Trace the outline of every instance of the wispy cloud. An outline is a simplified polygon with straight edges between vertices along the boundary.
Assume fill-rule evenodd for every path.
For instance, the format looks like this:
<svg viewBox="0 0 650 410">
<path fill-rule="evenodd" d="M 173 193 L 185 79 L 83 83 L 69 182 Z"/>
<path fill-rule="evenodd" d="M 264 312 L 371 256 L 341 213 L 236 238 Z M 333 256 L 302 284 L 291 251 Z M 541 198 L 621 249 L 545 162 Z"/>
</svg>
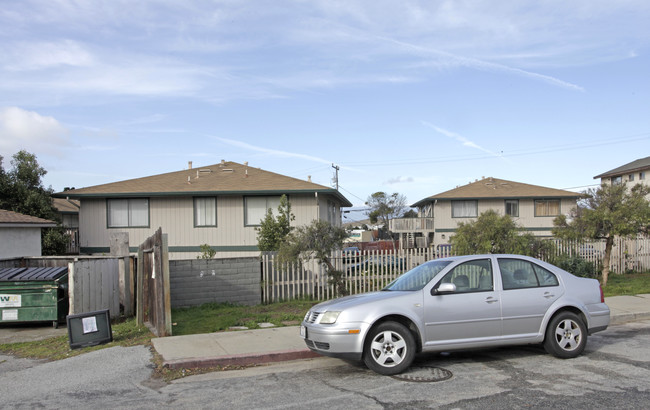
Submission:
<svg viewBox="0 0 650 410">
<path fill-rule="evenodd" d="M 511 67 L 505 65 L 457 55 L 444 51 L 412 44 L 385 37 L 380 37 L 380 39 L 397 45 L 405 49 L 424 56 L 436 57 L 437 61 L 433 62 L 436 66 L 443 65 L 447 67 L 458 66 L 484 71 L 499 72 L 516 75 L 545 82 L 549 84 L 577 91 L 585 91 L 583 87 L 554 77 L 517 68 Z M 426 60 L 419 65 L 427 65 Z"/>
<path fill-rule="evenodd" d="M 101 7 L 74 1 L 41 2 L 26 0 L 5 5 L 0 14 L 0 23 L 8 34 L 0 34 L 0 50 L 5 58 L 0 63 L 0 91 L 13 101 L 38 94 L 38 101 L 76 99 L 90 96 L 177 97 L 220 103 L 236 99 L 262 99 L 285 98 L 297 92 L 378 84 L 393 84 L 428 81 L 435 73 L 425 67 L 466 68 L 518 76 L 575 91 L 585 91 L 581 85 L 540 72 L 541 67 L 583 64 L 635 57 L 637 49 L 646 49 L 650 29 L 635 22 L 647 20 L 648 11 L 643 2 L 626 2 L 619 4 L 597 0 L 560 5 L 541 3 L 528 7 L 501 3 L 497 8 L 491 1 L 422 3 L 408 1 L 398 4 L 383 1 L 380 8 L 372 1 L 333 2 L 324 0 L 310 2 L 280 1 L 260 7 L 247 2 L 221 2 L 217 3 L 141 1 L 137 3 L 116 0 L 103 2 Z M 625 26 L 602 23 L 624 17 L 634 20 Z"/>
<path fill-rule="evenodd" d="M 128 120 L 122 122 L 123 125 L 132 125 L 145 124 L 149 124 L 162 121 L 165 117 L 165 115 L 158 113 L 157 114 L 153 114 L 146 116 L 135 118 Z"/>
<path fill-rule="evenodd" d="M 398 184 L 411 183 L 415 181 L 416 180 L 412 177 L 408 177 L 399 176 L 391 178 L 384 182 L 385 185 L 394 185 Z"/>
<path fill-rule="evenodd" d="M 296 158 L 329 165 L 333 163 L 332 161 L 310 155 L 285 151 L 267 148 L 254 145 L 241 141 L 214 136 L 209 136 L 209 137 L 229 145 L 273 156 L 285 158 Z"/>
<path fill-rule="evenodd" d="M 461 135 L 451 131 L 442 128 L 430 123 L 426 121 L 420 121 L 425 126 L 431 128 L 437 132 L 455 140 L 459 142 L 464 146 L 470 148 L 476 149 L 489 154 L 493 156 L 503 158 L 499 153 L 496 153 L 481 146 Z"/>
<path fill-rule="evenodd" d="M 12 71 L 25 71 L 40 70 L 64 66 L 75 67 L 90 67 L 95 63 L 92 53 L 85 49 L 83 44 L 77 41 L 69 40 L 63 40 L 61 41 L 35 41 L 33 42 L 21 41 L 14 43 L 10 46 L 6 43 L 2 48 L 4 55 L 2 66 L 7 70 Z"/>
</svg>

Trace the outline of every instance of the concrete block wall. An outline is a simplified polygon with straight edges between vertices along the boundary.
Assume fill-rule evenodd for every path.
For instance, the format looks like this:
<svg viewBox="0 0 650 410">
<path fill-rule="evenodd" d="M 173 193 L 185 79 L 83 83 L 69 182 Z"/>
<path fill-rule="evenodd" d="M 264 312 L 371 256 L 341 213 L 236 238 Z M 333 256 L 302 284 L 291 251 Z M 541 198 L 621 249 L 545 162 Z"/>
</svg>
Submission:
<svg viewBox="0 0 650 410">
<path fill-rule="evenodd" d="M 244 305 L 256 305 L 261 303 L 261 265 L 258 257 L 250 257 L 248 258 L 174 260 L 169 261 L 171 298 L 172 308 L 194 306 L 206 303 L 221 303 L 226 302 Z"/>
</svg>

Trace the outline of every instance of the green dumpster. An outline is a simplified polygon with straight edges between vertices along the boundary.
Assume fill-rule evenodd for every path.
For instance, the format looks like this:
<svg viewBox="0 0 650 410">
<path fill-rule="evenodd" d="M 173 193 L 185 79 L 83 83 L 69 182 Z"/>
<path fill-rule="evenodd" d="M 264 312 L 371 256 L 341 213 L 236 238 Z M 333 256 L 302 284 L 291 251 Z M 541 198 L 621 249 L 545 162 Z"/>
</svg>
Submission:
<svg viewBox="0 0 650 410">
<path fill-rule="evenodd" d="M 68 296 L 68 267 L 47 267 L 43 268 L 0 268 L 0 323 L 23 322 L 36 322 L 51 321 L 56 328 L 59 323 L 65 322 L 69 307 Z"/>
</svg>

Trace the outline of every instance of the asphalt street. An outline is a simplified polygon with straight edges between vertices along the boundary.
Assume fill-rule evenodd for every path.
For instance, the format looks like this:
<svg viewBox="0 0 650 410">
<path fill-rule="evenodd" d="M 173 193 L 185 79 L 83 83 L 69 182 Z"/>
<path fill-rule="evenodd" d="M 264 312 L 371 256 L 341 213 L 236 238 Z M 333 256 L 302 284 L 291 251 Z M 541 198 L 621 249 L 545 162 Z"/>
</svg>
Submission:
<svg viewBox="0 0 650 410">
<path fill-rule="evenodd" d="M 423 382 L 378 375 L 362 366 L 331 358 L 320 358 L 278 363 L 239 370 L 215 372 L 180 379 L 168 384 L 152 379 L 151 351 L 145 347 L 114 347 L 55 362 L 39 362 L 0 357 L 0 408 L 72 408 L 176 408 L 239 408 L 284 409 L 290 408 L 367 409 L 463 408 L 472 409 L 534 408 L 645 409 L 650 399 L 650 320 L 619 324 L 591 336 L 584 354 L 574 359 L 562 360 L 546 354 L 540 346 L 529 346 L 438 354 L 420 355 L 412 368 L 417 375 L 437 367 L 449 370 L 453 376 L 445 381 Z"/>
</svg>

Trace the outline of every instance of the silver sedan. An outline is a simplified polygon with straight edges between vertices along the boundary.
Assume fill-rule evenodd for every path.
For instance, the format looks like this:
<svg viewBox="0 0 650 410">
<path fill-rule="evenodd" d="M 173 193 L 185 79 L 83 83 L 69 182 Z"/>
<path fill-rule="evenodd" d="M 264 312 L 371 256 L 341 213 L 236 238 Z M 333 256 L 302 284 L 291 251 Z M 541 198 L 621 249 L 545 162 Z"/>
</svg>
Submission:
<svg viewBox="0 0 650 410">
<path fill-rule="evenodd" d="M 542 343 L 548 352 L 560 358 L 571 358 L 583 353 L 589 334 L 607 329 L 611 315 L 597 280 L 577 277 L 555 266 L 534 258 L 517 255 L 471 255 L 433 260 L 418 266 L 402 275 L 381 291 L 340 298 L 315 305 L 306 315 L 301 325 L 301 335 L 310 349 L 323 355 L 363 361 L 371 369 L 381 374 L 390 375 L 402 372 L 410 366 L 416 353 L 523 344 Z"/>
</svg>

